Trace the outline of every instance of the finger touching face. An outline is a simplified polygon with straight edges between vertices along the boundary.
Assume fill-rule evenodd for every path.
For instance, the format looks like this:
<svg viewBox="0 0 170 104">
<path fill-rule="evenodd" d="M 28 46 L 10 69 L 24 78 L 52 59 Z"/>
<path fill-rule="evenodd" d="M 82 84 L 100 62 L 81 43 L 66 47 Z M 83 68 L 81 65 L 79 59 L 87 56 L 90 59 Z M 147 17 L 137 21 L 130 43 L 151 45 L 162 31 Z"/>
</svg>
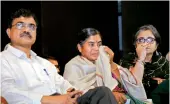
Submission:
<svg viewBox="0 0 170 104">
<path fill-rule="evenodd" d="M 147 54 L 152 53 L 153 53 L 157 50 L 157 46 L 155 38 L 153 34 L 150 30 L 145 30 L 147 31 L 141 31 L 137 37 L 136 46 L 138 47 L 142 47 L 146 48 L 146 50 Z"/>
</svg>

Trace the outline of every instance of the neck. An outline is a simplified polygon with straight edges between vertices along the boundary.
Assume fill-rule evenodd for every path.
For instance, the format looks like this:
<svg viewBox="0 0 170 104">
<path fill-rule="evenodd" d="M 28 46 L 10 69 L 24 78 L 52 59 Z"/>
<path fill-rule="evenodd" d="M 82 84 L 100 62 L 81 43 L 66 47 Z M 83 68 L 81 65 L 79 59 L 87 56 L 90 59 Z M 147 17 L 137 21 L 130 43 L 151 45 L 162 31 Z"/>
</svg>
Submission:
<svg viewBox="0 0 170 104">
<path fill-rule="evenodd" d="M 30 58 L 30 54 L 31 46 L 25 47 L 17 45 L 10 44 L 12 45 L 12 46 L 22 51 L 26 54 L 27 58 Z"/>
<path fill-rule="evenodd" d="M 153 53 L 151 54 L 147 54 L 145 60 L 143 61 L 147 62 L 151 62 L 152 60 Z"/>
<path fill-rule="evenodd" d="M 93 63 L 94 65 L 95 63 L 95 61 L 93 61 L 89 60 L 81 55 L 80 58 L 82 58 L 84 60 L 85 59 Z"/>
</svg>

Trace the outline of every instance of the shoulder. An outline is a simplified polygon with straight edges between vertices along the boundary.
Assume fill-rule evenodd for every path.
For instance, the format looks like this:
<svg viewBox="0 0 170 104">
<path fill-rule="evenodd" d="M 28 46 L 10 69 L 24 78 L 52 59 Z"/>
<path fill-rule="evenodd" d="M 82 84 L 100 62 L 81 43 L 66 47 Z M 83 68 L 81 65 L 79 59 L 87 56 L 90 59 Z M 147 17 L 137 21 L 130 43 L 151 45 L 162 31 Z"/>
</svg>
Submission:
<svg viewBox="0 0 170 104">
<path fill-rule="evenodd" d="M 11 53 L 6 50 L 5 50 L 1 52 L 0 53 L 0 57 L 1 63 L 4 63 L 5 61 L 5 63 L 9 61 L 12 62 L 14 62 L 14 64 L 17 59 L 17 57 Z"/>
<path fill-rule="evenodd" d="M 0 53 L 1 58 L 5 58 L 3 57 L 11 55 L 10 53 L 11 52 L 9 52 L 6 50 L 5 50 L 1 52 Z"/>
<path fill-rule="evenodd" d="M 81 56 L 78 55 L 73 58 L 67 63 L 66 62 L 65 68 L 79 65 L 80 63 L 80 58 L 79 57 Z"/>
<path fill-rule="evenodd" d="M 166 55 L 166 58 L 169 62 L 170 60 L 170 53 L 169 51 Z"/>
<path fill-rule="evenodd" d="M 0 59 L 2 67 L 1 65 L 2 68 L 4 65 L 8 65 L 8 63 L 7 59 L 10 59 L 10 57 L 7 58 L 8 55 L 9 57 L 9 53 L 7 51 L 4 51 L 0 52 Z"/>
<path fill-rule="evenodd" d="M 153 62 L 159 63 L 160 64 L 169 63 L 167 59 L 165 58 L 167 57 L 162 56 L 160 52 L 158 55 L 153 55 L 152 58 Z"/>
<path fill-rule="evenodd" d="M 160 55 L 155 55 L 157 56 L 153 56 L 152 61 L 153 59 L 153 64 L 163 68 L 164 69 L 168 70 L 167 69 L 169 70 L 169 62 L 164 56 Z"/>
<path fill-rule="evenodd" d="M 79 56 L 76 56 L 69 61 L 65 66 L 64 73 L 65 76 L 67 74 L 65 73 L 71 74 L 72 73 L 76 74 L 79 73 L 83 73 L 83 70 L 81 70 L 84 64 L 83 64 L 81 59 L 79 57 L 81 56 L 77 55 Z"/>
</svg>

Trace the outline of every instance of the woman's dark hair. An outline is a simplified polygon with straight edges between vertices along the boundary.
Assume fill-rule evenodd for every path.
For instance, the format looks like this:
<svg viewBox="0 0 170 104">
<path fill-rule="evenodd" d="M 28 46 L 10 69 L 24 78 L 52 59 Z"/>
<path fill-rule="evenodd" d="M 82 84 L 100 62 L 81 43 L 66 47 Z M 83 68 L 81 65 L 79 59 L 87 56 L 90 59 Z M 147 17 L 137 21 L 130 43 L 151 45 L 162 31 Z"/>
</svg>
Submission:
<svg viewBox="0 0 170 104">
<path fill-rule="evenodd" d="M 80 33 L 78 33 L 77 39 L 77 43 L 81 45 L 86 41 L 86 38 L 87 40 L 90 36 L 99 35 L 100 35 L 101 39 L 102 38 L 100 33 L 97 29 L 91 28 L 86 28 L 82 29 Z"/>
<path fill-rule="evenodd" d="M 12 14 L 8 21 L 8 28 L 11 28 L 12 27 L 12 23 L 15 18 L 18 18 L 22 16 L 23 17 L 33 17 L 35 21 L 37 26 L 38 26 L 38 21 L 34 13 L 33 14 L 30 10 L 21 8 L 21 9 L 18 10 L 13 13 Z"/>
<path fill-rule="evenodd" d="M 157 45 L 161 44 L 161 38 L 159 33 L 156 28 L 152 25 L 143 25 L 145 26 L 141 26 L 138 30 L 134 36 L 133 41 L 134 46 L 137 38 L 137 37 L 140 33 L 142 31 L 150 30 L 154 36 L 156 41 Z"/>
</svg>

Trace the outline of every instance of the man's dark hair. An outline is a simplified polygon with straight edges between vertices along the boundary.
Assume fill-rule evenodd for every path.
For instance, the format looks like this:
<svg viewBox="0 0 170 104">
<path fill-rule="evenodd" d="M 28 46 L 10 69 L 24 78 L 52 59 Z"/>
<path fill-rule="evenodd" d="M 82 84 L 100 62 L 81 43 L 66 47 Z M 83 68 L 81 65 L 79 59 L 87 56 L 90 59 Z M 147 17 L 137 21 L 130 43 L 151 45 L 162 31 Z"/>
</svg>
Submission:
<svg viewBox="0 0 170 104">
<path fill-rule="evenodd" d="M 11 28 L 12 27 L 12 23 L 15 18 L 24 17 L 33 17 L 35 21 L 37 26 L 38 26 L 38 21 L 34 13 L 27 9 L 24 9 L 22 8 L 18 10 L 13 13 L 12 14 L 9 20 L 8 21 L 8 28 Z"/>
<path fill-rule="evenodd" d="M 47 56 L 46 58 L 48 59 L 57 60 L 55 57 L 51 56 Z"/>
</svg>

